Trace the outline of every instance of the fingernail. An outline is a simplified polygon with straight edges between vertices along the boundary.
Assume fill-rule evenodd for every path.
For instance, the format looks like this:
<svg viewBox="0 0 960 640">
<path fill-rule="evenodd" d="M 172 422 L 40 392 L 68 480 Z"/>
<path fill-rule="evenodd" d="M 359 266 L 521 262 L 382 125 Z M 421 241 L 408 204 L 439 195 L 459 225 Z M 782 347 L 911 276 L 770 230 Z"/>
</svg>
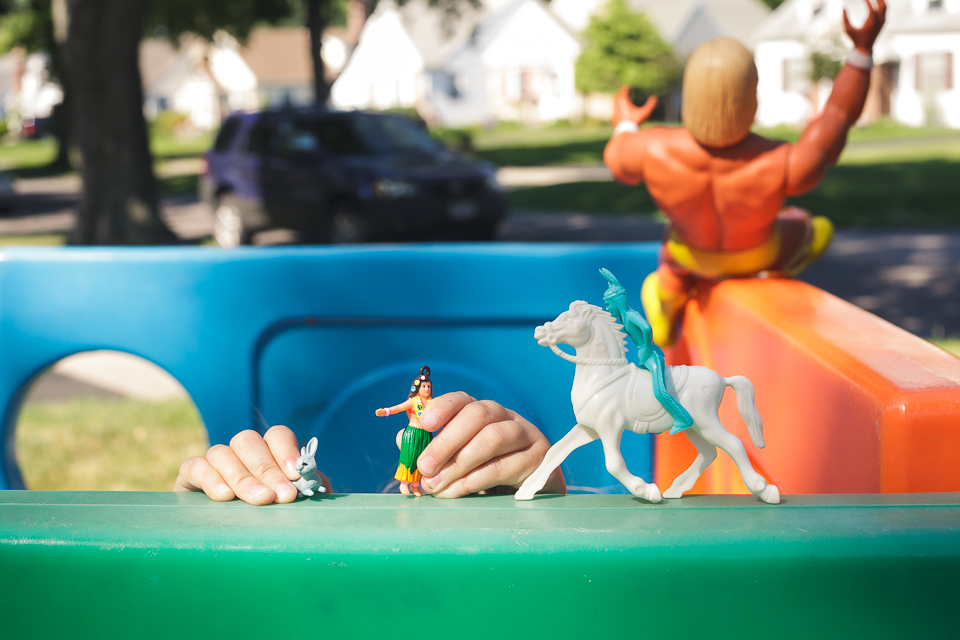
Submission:
<svg viewBox="0 0 960 640">
<path fill-rule="evenodd" d="M 288 475 L 299 475 L 296 469 L 296 463 L 295 459 L 288 459 L 285 464 L 285 469 Z"/>
<path fill-rule="evenodd" d="M 265 497 L 271 491 L 266 487 L 261 485 L 251 491 L 251 496 L 257 504 L 261 504 L 266 502 Z"/>
<path fill-rule="evenodd" d="M 221 496 L 228 495 L 231 491 L 230 487 L 226 483 L 221 483 L 215 488 Z"/>
<path fill-rule="evenodd" d="M 418 468 L 424 476 L 430 477 L 435 475 L 437 470 L 437 463 L 430 455 L 423 455 L 418 459 L 417 466 Z"/>
<path fill-rule="evenodd" d="M 421 417 L 421 426 L 428 430 L 435 428 L 439 422 L 439 417 L 436 413 L 432 412 L 425 412 Z"/>
<path fill-rule="evenodd" d="M 297 498 L 297 490 L 292 485 L 280 482 L 275 487 L 275 491 L 280 501 L 291 501 Z"/>
<path fill-rule="evenodd" d="M 439 475 L 433 477 L 425 478 L 421 480 L 421 485 L 428 490 L 432 491 L 435 487 L 439 485 L 440 481 Z"/>
</svg>

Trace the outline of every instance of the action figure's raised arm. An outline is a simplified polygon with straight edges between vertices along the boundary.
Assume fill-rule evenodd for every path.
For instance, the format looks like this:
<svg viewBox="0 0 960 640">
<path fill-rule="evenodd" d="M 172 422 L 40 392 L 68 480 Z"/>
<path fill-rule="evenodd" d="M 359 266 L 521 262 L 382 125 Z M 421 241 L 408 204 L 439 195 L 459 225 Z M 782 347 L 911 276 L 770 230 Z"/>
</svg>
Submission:
<svg viewBox="0 0 960 640">
<path fill-rule="evenodd" d="M 400 413 L 409 409 L 412 405 L 413 399 L 411 398 L 399 404 L 392 407 L 376 409 L 376 416 L 383 417 Z"/>
<path fill-rule="evenodd" d="M 877 6 L 873 7 L 869 0 L 865 0 L 869 13 L 862 27 L 858 29 L 852 28 L 845 9 L 843 16 L 846 31 L 855 46 L 834 82 L 833 89 L 824 109 L 806 128 L 791 150 L 787 168 L 787 195 L 796 195 L 807 192 L 817 185 L 827 169 L 836 162 L 845 144 L 848 131 L 861 115 L 869 87 L 873 45 L 885 20 L 886 5 L 884 0 L 877 0 Z"/>
<path fill-rule="evenodd" d="M 639 130 L 639 125 L 649 117 L 658 102 L 656 96 L 651 96 L 642 107 L 634 106 L 629 97 L 629 88 L 624 86 L 615 98 L 612 122 L 615 126 L 614 133 L 604 150 L 604 162 L 618 181 L 628 184 L 635 185 L 643 181 L 643 165 L 645 157 L 645 143 L 643 134 Z"/>
</svg>

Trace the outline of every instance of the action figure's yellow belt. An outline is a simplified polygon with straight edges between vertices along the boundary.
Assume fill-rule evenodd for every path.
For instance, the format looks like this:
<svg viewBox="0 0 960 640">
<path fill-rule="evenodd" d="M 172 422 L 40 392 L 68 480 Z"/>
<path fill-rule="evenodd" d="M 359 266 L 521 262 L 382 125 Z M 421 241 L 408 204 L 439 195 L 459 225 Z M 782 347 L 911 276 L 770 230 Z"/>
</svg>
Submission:
<svg viewBox="0 0 960 640">
<path fill-rule="evenodd" d="M 779 253 L 781 243 L 779 229 L 775 229 L 769 240 L 760 245 L 747 250 L 718 252 L 701 250 L 685 245 L 672 230 L 666 243 L 666 247 L 674 261 L 680 266 L 704 277 L 717 279 L 725 277 L 755 274 L 768 268 L 773 265 Z"/>
</svg>

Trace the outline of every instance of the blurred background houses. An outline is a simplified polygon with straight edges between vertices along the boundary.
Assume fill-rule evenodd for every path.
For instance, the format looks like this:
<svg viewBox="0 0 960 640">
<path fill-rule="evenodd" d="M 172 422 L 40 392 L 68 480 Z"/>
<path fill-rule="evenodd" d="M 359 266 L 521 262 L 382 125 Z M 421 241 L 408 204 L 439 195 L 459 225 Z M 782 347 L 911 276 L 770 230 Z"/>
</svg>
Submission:
<svg viewBox="0 0 960 640">
<path fill-rule="evenodd" d="M 609 0 L 484 0 L 476 5 L 465 1 L 454 13 L 426 0 L 345 1 L 346 23 L 324 30 L 321 51 L 332 107 L 344 109 L 411 109 L 430 123 L 453 128 L 508 120 L 532 124 L 584 118 L 608 119 L 613 111 L 609 93 L 577 90 L 575 65 L 587 41 L 587 25 L 604 11 Z M 863 13 L 862 3 L 851 0 L 786 0 L 773 11 L 762 0 L 624 0 L 630 11 L 644 15 L 681 64 L 704 41 L 723 36 L 739 39 L 755 52 L 759 75 L 757 123 L 762 126 L 800 125 L 820 111 L 849 47 L 842 30 L 841 13 L 846 6 L 855 20 Z M 146 38 L 139 49 L 146 115 L 153 120 L 165 113 L 183 132 L 215 130 L 228 112 L 275 106 L 312 104 L 314 92 L 309 30 L 304 27 L 265 26 L 254 29 L 243 43 L 221 31 L 211 41 L 187 34 L 174 43 L 165 38 Z M 960 0 L 889 0 L 888 24 L 877 43 L 871 93 L 863 118 L 864 123 L 887 117 L 907 126 L 939 125 L 960 129 L 960 98 L 955 61 L 960 52 Z M 14 49 L 0 58 L 0 108 L 15 132 L 26 126 L 27 136 L 40 132 L 63 94 L 49 72 L 50 55 Z M 666 95 L 664 118 L 677 120 L 681 98 L 678 82 Z"/>
<path fill-rule="evenodd" d="M 960 52 L 960 0 L 888 0 L 887 23 L 875 46 L 870 96 L 862 118 L 865 124 L 886 116 L 906 126 L 944 126 L 960 129 L 960 90 L 957 86 L 956 60 Z M 787 0 L 766 19 L 752 37 L 759 77 L 757 122 L 761 125 L 802 124 L 820 110 L 829 95 L 833 79 L 850 46 L 841 35 L 843 10 L 845 5 L 855 22 L 863 11 L 862 5 L 841 0 Z"/>
</svg>

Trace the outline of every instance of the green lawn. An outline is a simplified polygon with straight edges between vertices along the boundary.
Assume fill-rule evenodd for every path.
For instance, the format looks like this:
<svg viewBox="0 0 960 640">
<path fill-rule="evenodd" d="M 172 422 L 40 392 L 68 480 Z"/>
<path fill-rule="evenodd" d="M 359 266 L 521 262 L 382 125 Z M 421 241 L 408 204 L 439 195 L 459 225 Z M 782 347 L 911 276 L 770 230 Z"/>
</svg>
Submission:
<svg viewBox="0 0 960 640">
<path fill-rule="evenodd" d="M 112 400 L 78 397 L 67 401 L 27 403 L 19 416 L 15 433 L 17 459 L 27 488 L 47 490 L 116 490 L 167 491 L 172 488 L 182 462 L 191 457 L 204 455 L 208 445 L 204 428 L 195 407 L 189 400 L 173 400 L 155 403 L 126 399 Z"/>
<path fill-rule="evenodd" d="M 952 354 L 960 357 L 960 338 L 926 338 L 932 343 L 938 346 Z"/>
<path fill-rule="evenodd" d="M 38 140 L 29 140 L 0 144 L 0 170 L 8 170 L 20 178 L 43 177 L 64 174 L 63 170 L 50 167 L 57 154 L 57 142 L 51 137 Z M 166 160 L 198 156 L 209 148 L 212 142 L 213 133 L 200 136 L 185 138 L 166 136 L 154 136 L 151 141 L 151 147 L 158 164 Z"/>
<path fill-rule="evenodd" d="M 887 122 L 854 130 L 840 162 L 830 169 L 816 190 L 788 201 L 828 217 L 840 228 L 940 228 L 960 225 L 960 131 L 929 129 L 911 129 Z M 584 182 L 514 190 L 507 195 L 512 207 L 525 210 L 629 213 L 650 216 L 657 215 L 656 208 L 644 187 L 628 187 L 615 183 Z M 504 166 L 527 166 L 541 164 L 595 164 L 602 161 L 602 151 L 610 130 L 572 130 L 542 131 L 550 139 L 548 144 L 536 146 L 528 135 L 521 142 L 483 148 L 477 154 Z M 778 128 L 759 132 L 770 137 L 793 140 L 799 135 L 799 129 Z"/>
<path fill-rule="evenodd" d="M 36 235 L 0 235 L 0 246 L 63 246 L 66 242 L 66 238 L 64 234 L 38 234 Z"/>
</svg>

